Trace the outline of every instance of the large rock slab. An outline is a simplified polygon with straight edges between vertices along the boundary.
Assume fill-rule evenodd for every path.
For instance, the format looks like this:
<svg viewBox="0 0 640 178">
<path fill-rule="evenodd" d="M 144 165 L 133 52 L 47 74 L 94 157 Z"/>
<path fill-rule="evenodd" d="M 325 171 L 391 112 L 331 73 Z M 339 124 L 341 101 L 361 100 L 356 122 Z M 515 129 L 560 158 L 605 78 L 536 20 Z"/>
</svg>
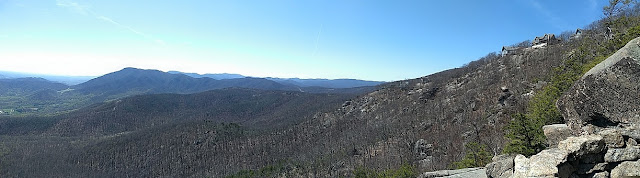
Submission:
<svg viewBox="0 0 640 178">
<path fill-rule="evenodd" d="M 487 177 L 492 178 L 506 177 L 510 177 L 513 173 L 514 165 L 514 159 L 516 155 L 499 155 L 492 158 L 492 162 L 485 166 L 487 175 Z"/>
<path fill-rule="evenodd" d="M 590 70 L 565 93 L 559 100 L 557 105 L 564 117 L 566 122 L 573 130 L 578 131 L 583 125 L 592 124 L 601 127 L 606 127 L 615 126 L 621 124 L 640 123 L 640 89 L 640 38 L 633 39 L 621 49 L 611 56 Z"/>
<path fill-rule="evenodd" d="M 623 162 L 617 166 L 611 171 L 610 175 L 612 178 L 627 177 L 640 177 L 640 160 L 638 161 L 627 161 Z"/>
<path fill-rule="evenodd" d="M 640 140 L 640 123 L 633 123 L 635 124 L 630 124 L 625 126 L 622 128 L 617 128 L 624 137 L 627 137 L 632 138 L 635 140 Z"/>
<path fill-rule="evenodd" d="M 562 141 L 558 144 L 558 148 L 567 152 L 574 158 L 579 157 L 586 155 L 602 152 L 605 148 L 605 143 L 603 137 L 599 135 L 585 135 L 577 137 L 570 137 Z"/>
<path fill-rule="evenodd" d="M 559 165 L 567 161 L 567 157 L 568 153 L 567 151 L 556 148 L 552 148 L 550 149 L 546 149 L 535 155 L 531 156 L 530 161 L 530 169 L 528 173 L 527 172 L 527 177 L 553 177 L 559 174 Z"/>
<path fill-rule="evenodd" d="M 573 136 L 571 131 L 567 125 L 565 124 L 554 124 L 552 125 L 546 125 L 542 127 L 544 135 L 546 136 L 547 142 L 549 145 L 549 147 L 556 147 L 559 142 L 571 136 Z"/>
<path fill-rule="evenodd" d="M 640 159 L 640 146 L 629 146 L 625 148 L 620 148 L 608 149 L 603 159 L 607 162 L 614 162 L 631 161 Z"/>
<path fill-rule="evenodd" d="M 517 155 L 514 159 L 514 171 L 511 177 L 514 178 L 522 178 L 527 177 L 531 167 L 530 160 L 523 155 Z"/>
<path fill-rule="evenodd" d="M 426 172 L 418 176 L 420 178 L 472 178 L 470 177 L 477 178 L 487 178 L 486 171 L 484 168 L 465 168 L 467 169 L 447 170 L 443 170 L 431 172 Z"/>
<path fill-rule="evenodd" d="M 588 157 L 601 152 L 605 149 L 605 142 L 602 136 L 598 135 L 584 135 L 577 137 L 570 137 L 558 143 L 557 148 L 546 149 L 537 154 L 527 158 L 521 155 L 516 156 L 514 160 L 514 172 L 511 177 L 517 178 L 524 177 L 568 177 L 581 168 L 569 163 L 579 161 L 584 157 Z M 597 164 L 592 164 L 591 168 L 587 169 L 582 172 L 587 172 Z"/>
</svg>

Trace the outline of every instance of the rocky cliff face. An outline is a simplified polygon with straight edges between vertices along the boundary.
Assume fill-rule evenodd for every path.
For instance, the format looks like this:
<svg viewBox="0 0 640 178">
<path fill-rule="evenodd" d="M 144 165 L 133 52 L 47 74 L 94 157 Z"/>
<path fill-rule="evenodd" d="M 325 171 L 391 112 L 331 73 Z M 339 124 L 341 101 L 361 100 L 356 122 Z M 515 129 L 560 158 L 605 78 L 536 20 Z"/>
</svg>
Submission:
<svg viewBox="0 0 640 178">
<path fill-rule="evenodd" d="M 545 127 L 545 134 L 549 139 L 551 147 L 529 158 L 520 155 L 504 156 L 499 157 L 487 166 L 487 177 L 635 177 L 640 176 L 640 147 L 637 143 L 640 139 L 640 38 L 636 38 L 630 42 L 623 48 L 589 71 L 564 95 L 560 98 L 557 104 L 563 115 L 568 126 L 556 125 Z"/>
<path fill-rule="evenodd" d="M 636 39 L 631 41 L 623 48 L 618 51 L 606 60 L 596 66 L 585 74 L 559 101 L 557 105 L 566 119 L 566 122 L 574 131 L 587 133 L 594 132 L 587 130 L 580 130 L 583 126 L 590 125 L 598 127 L 637 128 L 637 125 L 640 121 L 640 40 Z M 633 135 L 635 139 L 640 139 L 637 135 Z"/>
</svg>

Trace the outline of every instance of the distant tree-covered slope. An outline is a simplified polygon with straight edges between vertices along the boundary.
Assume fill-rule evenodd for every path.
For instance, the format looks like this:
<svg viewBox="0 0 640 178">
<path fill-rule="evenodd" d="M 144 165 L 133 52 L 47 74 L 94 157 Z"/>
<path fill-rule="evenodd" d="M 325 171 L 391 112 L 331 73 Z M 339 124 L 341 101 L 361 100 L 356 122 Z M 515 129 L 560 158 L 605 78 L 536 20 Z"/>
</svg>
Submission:
<svg viewBox="0 0 640 178">
<path fill-rule="evenodd" d="M 301 122 L 311 117 L 317 112 L 326 111 L 330 108 L 334 108 L 354 95 L 346 94 L 316 94 L 288 91 L 270 91 L 251 89 L 228 88 L 193 94 L 158 94 L 134 96 L 94 105 L 66 114 L 47 117 L 24 117 L 16 118 L 8 117 L 0 120 L 1 133 L 9 134 L 13 130 L 17 133 L 43 132 L 46 127 L 49 134 L 69 136 L 95 135 L 112 134 L 156 126 L 169 123 L 181 122 L 189 120 L 207 120 L 211 121 L 235 123 L 252 128 L 263 130 L 282 127 Z M 28 128 L 35 128 L 30 132 Z"/>
<path fill-rule="evenodd" d="M 69 86 L 65 85 L 65 84 L 49 81 L 45 79 L 39 78 L 16 78 L 14 79 L 0 79 L 0 96 L 13 95 L 17 95 L 32 94 L 39 91 L 44 90 L 52 90 L 56 91 L 68 88 Z"/>
<path fill-rule="evenodd" d="M 69 113 L 55 116 L 37 117 L 33 116 L 21 117 L 0 116 L 0 145 L 5 145 L 11 150 L 3 160 L 9 169 L 2 175 L 11 175 L 21 177 L 40 177 L 48 175 L 53 171 L 58 175 L 85 175 L 90 173 L 94 176 L 118 175 L 139 177 L 167 175 L 184 176 L 208 172 L 208 163 L 220 161 L 215 157 L 230 154 L 235 150 L 225 146 L 233 140 L 242 140 L 256 135 L 267 134 L 275 130 L 280 130 L 313 118 L 318 113 L 326 112 L 342 104 L 355 95 L 347 94 L 317 94 L 288 91 L 269 91 L 253 89 L 230 88 L 191 94 L 158 94 L 134 96 L 94 105 Z M 132 169 L 122 169 L 118 166 L 126 166 Z M 17 142 L 21 138 L 30 142 Z M 49 157 L 63 160 L 47 160 Z M 176 163 L 174 159 L 183 159 Z M 56 168 L 66 168 L 60 171 Z"/>
<path fill-rule="evenodd" d="M 14 79 L 0 79 L 0 115 L 6 115 L 20 113 L 26 113 L 47 112 L 52 108 L 61 106 L 60 101 L 61 90 L 62 91 L 69 88 L 67 85 L 55 82 L 53 82 L 40 78 L 16 78 Z"/>
<path fill-rule="evenodd" d="M 231 123 L 220 123 L 203 120 L 191 120 L 182 122 L 170 123 L 151 128 L 114 135 L 90 137 L 62 137 L 39 134 L 19 135 L 0 135 L 0 177 L 7 177 L 147 177 L 156 177 L 160 176 L 177 177 L 184 177 L 201 175 L 211 168 L 208 163 L 215 161 L 217 155 L 229 154 L 233 149 L 221 147 L 231 140 L 246 138 L 248 130 L 240 125 Z M 225 151 L 217 151 L 214 147 Z"/>
<path fill-rule="evenodd" d="M 28 78 L 42 78 L 51 81 L 61 83 L 68 85 L 74 85 L 85 82 L 93 78 L 95 78 L 95 76 L 70 76 L 52 75 L 38 74 L 24 73 L 18 72 L 0 71 L 0 79 L 7 79 Z"/>
<path fill-rule="evenodd" d="M 375 87 L 340 88 L 308 87 L 302 87 L 281 84 L 277 82 L 261 78 L 238 78 L 217 80 L 205 77 L 195 78 L 181 74 L 173 74 L 155 70 L 147 70 L 132 68 L 125 69 L 104 75 L 74 86 L 70 86 L 41 79 L 33 78 L 11 79 L 0 79 L 0 114 L 23 115 L 53 114 L 76 109 L 88 105 L 135 95 L 166 93 L 186 94 L 195 93 L 211 90 L 229 88 L 242 88 L 281 91 L 295 91 L 311 93 L 334 93 L 361 94 L 375 90 Z"/>
<path fill-rule="evenodd" d="M 217 74 L 202 74 L 192 73 L 188 73 L 177 71 L 168 71 L 168 73 L 175 74 L 182 74 L 195 78 L 205 78 L 203 77 L 210 78 L 219 80 L 226 79 L 245 78 L 248 77 L 238 74 L 221 73 Z"/>
<path fill-rule="evenodd" d="M 111 99 L 118 98 L 123 96 L 139 94 L 166 93 L 193 93 L 216 89 L 235 87 L 274 90 L 293 90 L 293 88 L 276 83 L 268 80 L 255 78 L 241 78 L 235 79 L 217 80 L 209 78 L 195 78 L 180 74 L 172 74 L 156 70 L 147 70 L 132 68 L 127 68 L 96 78 L 72 87 L 79 92 L 87 94 L 94 94 L 100 99 Z"/>
<path fill-rule="evenodd" d="M 352 88 L 359 87 L 376 86 L 384 83 L 385 82 L 371 81 L 360 80 L 352 79 L 310 79 L 288 78 L 267 78 L 267 79 L 275 81 L 282 84 L 286 84 L 293 85 L 301 87 L 313 87 L 336 88 Z"/>
<path fill-rule="evenodd" d="M 268 77 L 264 79 L 266 79 L 277 82 L 284 85 L 300 87 L 314 87 L 321 88 L 342 89 L 347 88 L 370 87 L 379 85 L 385 82 L 374 81 L 370 81 L 353 79 L 311 79 L 289 78 L 284 78 Z M 185 73 L 177 71 L 170 71 L 167 73 L 176 74 L 183 74 L 191 77 L 198 78 L 226 79 L 246 78 L 247 77 L 242 75 L 236 74 L 229 74 L 225 73 L 221 74 L 207 74 Z"/>
<path fill-rule="evenodd" d="M 229 144 L 248 137 L 247 129 L 237 124 L 229 123 L 219 123 L 201 120 L 170 124 L 120 135 L 120 136 L 106 139 L 96 144 L 89 145 L 71 156 L 69 162 L 74 163 L 79 169 L 100 172 L 96 175 L 107 175 L 115 177 L 207 177 L 206 172 L 217 168 L 211 165 L 220 166 L 214 163 L 224 161 L 233 162 L 242 160 L 225 160 L 225 155 L 234 154 L 236 148 Z M 251 162 L 251 156 L 247 155 L 245 161 Z"/>
</svg>

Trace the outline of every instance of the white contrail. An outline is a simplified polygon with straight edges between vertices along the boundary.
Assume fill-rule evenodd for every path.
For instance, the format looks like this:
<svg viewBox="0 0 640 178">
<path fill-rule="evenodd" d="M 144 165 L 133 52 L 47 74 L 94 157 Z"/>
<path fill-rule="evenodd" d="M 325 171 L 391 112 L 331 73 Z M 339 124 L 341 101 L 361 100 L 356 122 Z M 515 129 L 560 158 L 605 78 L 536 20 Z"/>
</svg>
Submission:
<svg viewBox="0 0 640 178">
<path fill-rule="evenodd" d="M 119 27 L 124 28 L 132 32 L 148 39 L 149 39 L 153 40 L 146 34 L 136 30 L 128 26 L 122 24 L 115 21 L 110 18 L 103 16 L 98 16 L 95 18 L 97 18 L 104 21 L 108 22 Z"/>
<path fill-rule="evenodd" d="M 322 32 L 323 24 L 321 24 L 320 29 L 317 35 L 317 39 L 316 37 L 314 52 L 313 50 L 312 56 L 315 56 L 317 52 L 318 48 L 318 44 L 321 33 Z"/>
<path fill-rule="evenodd" d="M 119 23 L 108 17 L 97 14 L 90 10 L 88 6 L 81 5 L 75 2 L 74 2 L 67 0 L 58 0 L 56 1 L 56 5 L 61 7 L 68 8 L 70 9 L 86 15 L 90 15 L 96 17 L 96 18 L 112 24 L 121 28 L 127 29 L 129 31 L 140 36 L 144 37 L 144 38 L 160 44 L 165 44 L 164 41 L 157 39 L 153 39 L 151 36 L 137 30 L 129 26 Z"/>
<path fill-rule="evenodd" d="M 88 13 L 92 13 L 88 11 L 88 6 L 81 5 L 77 3 L 66 0 L 56 0 L 56 5 L 62 7 L 70 9 L 79 13 L 85 14 L 86 15 Z"/>
</svg>

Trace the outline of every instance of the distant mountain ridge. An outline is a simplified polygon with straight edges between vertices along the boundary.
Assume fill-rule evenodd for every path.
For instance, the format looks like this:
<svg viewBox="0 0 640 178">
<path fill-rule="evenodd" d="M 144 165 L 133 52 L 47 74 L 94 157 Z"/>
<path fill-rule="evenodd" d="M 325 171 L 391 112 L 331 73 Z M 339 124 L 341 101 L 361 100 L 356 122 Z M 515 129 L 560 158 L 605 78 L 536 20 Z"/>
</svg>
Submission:
<svg viewBox="0 0 640 178">
<path fill-rule="evenodd" d="M 353 79 L 310 79 L 288 78 L 265 78 L 269 80 L 275 81 L 282 84 L 289 84 L 298 86 L 303 87 L 312 87 L 317 86 L 315 87 L 336 88 L 353 88 L 357 87 L 376 86 L 386 82 L 373 81 L 369 81 Z"/>
<path fill-rule="evenodd" d="M 257 78 L 242 78 L 218 80 L 207 78 L 195 78 L 182 74 L 173 74 L 164 72 L 157 70 L 148 70 L 133 68 L 125 68 L 125 69 L 104 75 L 72 87 L 80 92 L 87 94 L 92 94 L 102 96 L 106 99 L 112 99 L 124 95 L 164 93 L 175 93 L 182 94 L 195 93 L 210 90 L 226 88 L 247 88 L 269 90 L 284 90 L 291 91 L 296 90 L 296 88 L 280 84 L 269 80 Z"/>
<path fill-rule="evenodd" d="M 14 97 L 25 96 L 31 99 L 35 96 L 42 96 L 46 93 L 50 93 L 66 89 L 69 87 L 63 83 L 52 82 L 45 79 L 39 78 L 18 78 L 16 79 L 0 79 L 0 96 Z M 7 105 L 0 103 L 0 109 Z M 35 97 L 38 98 L 43 98 L 41 97 Z"/>
<path fill-rule="evenodd" d="M 362 80 L 354 79 L 312 79 L 288 78 L 266 77 L 265 79 L 277 82 L 283 85 L 286 85 L 298 87 L 310 87 L 333 88 L 347 88 L 368 87 L 380 85 L 387 82 Z M 70 86 L 74 85 L 78 85 L 93 79 L 97 78 L 97 76 L 61 76 L 55 75 L 33 74 L 16 72 L 0 71 L 0 79 L 34 78 L 42 78 L 54 82 L 62 83 Z M 206 74 L 189 73 L 177 71 L 168 71 L 169 74 L 182 74 L 194 78 L 209 78 L 219 80 L 249 78 L 261 78 L 228 73 Z M 130 67 L 128 69 L 136 69 Z"/>
<path fill-rule="evenodd" d="M 175 74 L 182 74 L 195 78 L 210 78 L 219 80 L 226 79 L 247 78 L 246 77 L 248 76 L 244 76 L 239 74 L 219 73 L 221 74 L 202 74 L 192 73 L 188 73 L 177 71 L 169 71 L 166 73 Z"/>
<path fill-rule="evenodd" d="M 290 78 L 286 78 L 266 77 L 265 79 L 277 82 L 284 85 L 291 85 L 299 87 L 311 87 L 334 88 L 349 88 L 364 87 L 377 86 L 386 82 L 374 81 L 370 81 L 354 79 L 310 79 Z M 176 71 L 170 71 L 167 73 L 176 74 L 183 74 L 191 77 L 198 78 L 209 78 L 221 80 L 222 79 L 230 79 L 244 78 L 248 77 L 238 74 L 220 73 L 222 74 L 207 74 L 187 73 Z"/>
<path fill-rule="evenodd" d="M 6 109 L 14 114 L 20 114 L 24 112 L 12 112 L 17 110 L 28 111 L 33 114 L 42 113 L 49 113 L 70 110 L 81 106 L 137 95 L 166 93 L 183 94 L 188 94 L 227 88 L 240 88 L 266 90 L 293 91 L 311 93 L 337 93 L 360 94 L 370 92 L 377 88 L 369 86 L 350 88 L 329 88 L 313 86 L 303 87 L 291 84 L 284 84 L 269 79 L 245 77 L 219 80 L 202 76 L 190 77 L 198 74 L 185 74 L 174 72 L 165 72 L 157 70 L 152 70 L 132 68 L 124 68 L 124 69 L 95 78 L 77 85 L 68 85 L 39 78 L 20 78 L 0 79 L 0 109 Z M 224 74 L 221 78 L 240 76 L 232 74 Z"/>
<path fill-rule="evenodd" d="M 33 74 L 16 72 L 0 71 L 0 79 L 7 79 L 28 78 L 42 78 L 50 81 L 62 83 L 68 85 L 76 85 L 87 81 L 93 78 L 95 78 L 95 76 L 61 76 L 55 75 Z"/>
</svg>

